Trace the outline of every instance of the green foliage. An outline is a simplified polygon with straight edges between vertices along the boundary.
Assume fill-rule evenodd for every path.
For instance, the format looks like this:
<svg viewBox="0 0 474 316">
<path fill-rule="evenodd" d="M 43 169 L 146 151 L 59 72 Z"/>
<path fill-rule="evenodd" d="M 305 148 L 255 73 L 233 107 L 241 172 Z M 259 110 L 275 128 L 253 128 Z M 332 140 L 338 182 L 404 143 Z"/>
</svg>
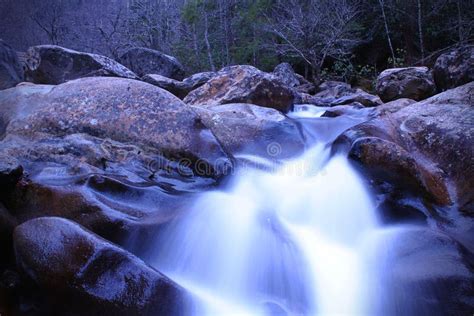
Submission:
<svg viewBox="0 0 474 316">
<path fill-rule="evenodd" d="M 373 90 L 378 73 L 375 67 L 367 64 L 363 65 L 355 65 L 349 60 L 343 60 L 339 61 L 335 61 L 331 67 L 324 68 L 322 72 L 322 80 L 332 80 L 343 81 L 353 83 L 357 85 L 363 85 L 360 83 L 363 83 L 365 90 Z"/>
<path fill-rule="evenodd" d="M 391 57 L 388 58 L 387 63 L 387 64 L 396 68 L 404 67 L 407 65 L 406 61 L 406 57 L 407 53 L 406 50 L 397 48 L 395 51 L 395 59 L 394 59 Z"/>
<path fill-rule="evenodd" d="M 189 24 L 193 24 L 200 19 L 199 14 L 198 1 L 189 1 L 183 6 L 182 13 L 182 20 Z"/>
</svg>

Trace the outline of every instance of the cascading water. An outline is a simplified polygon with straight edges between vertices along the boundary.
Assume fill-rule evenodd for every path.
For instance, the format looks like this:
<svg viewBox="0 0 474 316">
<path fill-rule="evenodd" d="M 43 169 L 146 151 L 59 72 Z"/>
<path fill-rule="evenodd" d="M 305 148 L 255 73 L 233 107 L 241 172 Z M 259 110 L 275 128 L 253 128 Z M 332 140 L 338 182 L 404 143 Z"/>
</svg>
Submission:
<svg viewBox="0 0 474 316">
<path fill-rule="evenodd" d="M 344 156 L 338 155 L 330 157 L 328 144 L 343 130 L 357 123 L 358 119 L 339 121 L 333 119 L 332 127 L 321 133 L 312 134 L 316 140 L 315 145 L 301 157 L 277 167 L 272 171 L 241 167 L 233 177 L 233 183 L 224 190 L 205 193 L 198 199 L 188 214 L 171 225 L 161 234 L 157 242 L 160 246 L 154 257 L 154 265 L 197 297 L 202 303 L 195 312 L 199 314 L 272 314 L 308 314 L 312 315 L 363 314 L 370 299 L 366 296 L 364 259 L 366 248 L 363 241 L 378 227 L 372 202 L 361 181 Z M 295 118 L 314 120 L 321 112 L 302 110 L 292 113 Z M 311 132 L 311 125 L 302 125 Z"/>
</svg>

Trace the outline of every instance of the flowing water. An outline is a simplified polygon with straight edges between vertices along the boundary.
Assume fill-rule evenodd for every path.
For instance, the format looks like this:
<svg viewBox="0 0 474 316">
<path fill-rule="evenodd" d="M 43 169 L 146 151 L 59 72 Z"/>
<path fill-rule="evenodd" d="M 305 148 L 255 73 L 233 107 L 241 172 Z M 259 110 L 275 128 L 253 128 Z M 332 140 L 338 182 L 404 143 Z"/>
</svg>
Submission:
<svg viewBox="0 0 474 316">
<path fill-rule="evenodd" d="M 301 122 L 308 139 L 312 139 L 311 147 L 303 156 L 265 171 L 248 167 L 241 167 L 232 178 L 232 182 L 223 189 L 204 193 L 197 200 L 188 214 L 168 227 L 158 238 L 159 250 L 154 253 L 152 263 L 161 271 L 192 293 L 201 302 L 193 313 L 200 315 L 292 315 L 296 314 L 319 315 L 349 315 L 366 314 L 372 302 L 367 287 L 370 283 L 368 258 L 373 250 L 375 232 L 379 229 L 371 197 L 360 178 L 343 155 L 330 156 L 330 145 L 337 135 L 349 127 L 363 121 L 365 117 L 320 119 L 321 110 L 300 108 L 290 115 Z"/>
</svg>

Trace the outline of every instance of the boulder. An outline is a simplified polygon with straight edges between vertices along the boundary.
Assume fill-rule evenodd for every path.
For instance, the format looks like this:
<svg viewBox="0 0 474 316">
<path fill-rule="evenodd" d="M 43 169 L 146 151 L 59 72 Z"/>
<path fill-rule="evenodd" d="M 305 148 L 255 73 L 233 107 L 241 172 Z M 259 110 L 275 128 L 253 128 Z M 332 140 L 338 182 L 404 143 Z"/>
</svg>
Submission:
<svg viewBox="0 0 474 316">
<path fill-rule="evenodd" d="M 406 102 L 393 111 L 383 110 L 373 119 L 348 130 L 336 141 L 336 145 L 346 143 L 350 146 L 349 156 L 360 164 L 376 182 L 382 183 L 381 190 L 389 184 L 395 192 L 399 201 L 403 200 L 399 193 L 408 190 L 411 195 L 421 197 L 428 204 L 448 207 L 454 205 L 465 215 L 474 215 L 474 193 L 472 189 L 472 179 L 474 179 L 474 82 L 451 90 L 417 103 Z"/>
<path fill-rule="evenodd" d="M 469 82 L 474 81 L 474 46 L 464 46 L 439 56 L 435 63 L 433 71 L 434 80 L 439 91 L 443 91 L 462 85 Z"/>
<path fill-rule="evenodd" d="M 159 151 L 148 147 L 122 143 L 108 139 L 103 139 L 85 134 L 71 134 L 63 136 L 54 136 L 49 134 L 39 135 L 31 139 L 8 134 L 0 144 L 0 156 L 15 157 L 24 168 L 24 175 L 16 184 L 0 191 L 0 200 L 20 223 L 41 216 L 57 216 L 73 220 L 111 241 L 122 244 L 128 240 L 153 233 L 184 212 L 190 206 L 192 193 L 201 191 L 216 183 L 214 179 L 196 176 L 189 161 L 172 161 L 163 157 Z M 204 173 L 207 169 L 199 170 Z"/>
<path fill-rule="evenodd" d="M 96 54 L 84 53 L 53 45 L 42 45 L 29 48 L 27 52 L 27 70 L 25 74 L 27 80 L 39 84 L 60 84 L 70 80 L 87 77 L 103 76 L 108 77 L 119 77 L 133 79 L 139 78 L 134 73 L 122 65 L 107 57 Z"/>
<path fill-rule="evenodd" d="M 169 78 L 177 80 L 183 80 L 185 73 L 184 69 L 180 62 L 176 58 L 152 49 L 138 47 L 136 48 L 132 48 L 125 52 L 119 59 L 120 62 L 140 76 L 144 76 L 148 74 L 157 74 Z"/>
<path fill-rule="evenodd" d="M 179 81 L 155 74 L 144 75 L 141 80 L 166 90 L 170 92 L 181 99 L 183 99 L 193 88 L 191 85 L 181 81 Z"/>
<path fill-rule="evenodd" d="M 8 134 L 20 135 L 32 138 L 35 134 L 42 133 L 58 136 L 80 133 L 84 133 L 101 138 L 108 138 L 119 142 L 136 144 L 142 147 L 151 147 L 159 151 L 166 157 L 176 160 L 185 159 L 192 163 L 198 163 L 208 165 L 209 176 L 218 177 L 230 167 L 230 161 L 209 129 L 204 126 L 195 112 L 185 105 L 177 98 L 168 92 L 149 84 L 139 81 L 117 78 L 104 78 L 96 77 L 75 80 L 55 87 L 47 86 L 34 87 L 22 86 L 7 90 L 0 94 L 0 118 L 9 124 L 3 129 Z"/>
<path fill-rule="evenodd" d="M 319 92 L 313 96 L 304 94 L 302 97 L 303 102 L 307 104 L 311 104 L 319 106 L 324 106 L 328 107 L 340 105 L 345 105 L 357 102 L 367 107 L 379 106 L 382 102 L 379 97 L 370 94 L 358 88 L 356 89 L 352 88 L 349 84 L 333 81 L 329 81 L 322 84 L 318 87 Z"/>
<path fill-rule="evenodd" d="M 348 105 L 344 105 L 336 106 L 332 107 L 324 112 L 321 117 L 338 117 L 344 115 L 346 116 L 357 115 L 361 112 L 361 109 L 367 109 L 361 104 L 356 102 Z M 373 109 L 369 109 L 367 110 L 371 110 Z"/>
<path fill-rule="evenodd" d="M 20 82 L 23 81 L 23 71 L 21 66 L 18 60 L 17 53 L 7 44 L 2 40 L 0 40 L 0 90 L 7 89 L 13 87 Z"/>
<path fill-rule="evenodd" d="M 474 276 L 469 255 L 463 247 L 453 239 L 441 232 L 424 227 L 416 226 L 406 226 L 389 230 L 386 230 L 377 237 L 379 251 L 375 254 L 373 259 L 379 268 L 371 272 L 370 278 L 379 283 L 371 295 L 374 299 L 373 309 L 367 314 L 380 315 L 468 315 L 474 308 Z"/>
<path fill-rule="evenodd" d="M 276 110 L 255 105 L 249 104 L 227 104 L 211 107 L 194 107 L 205 125 L 209 127 L 227 152 L 236 157 L 240 155 L 255 155 L 274 160 L 289 158 L 302 154 L 305 147 L 303 138 L 298 124 L 283 114 Z"/>
<path fill-rule="evenodd" d="M 194 90 L 205 84 L 207 82 L 216 76 L 218 74 L 215 72 L 200 72 L 202 73 L 198 73 L 191 75 L 193 76 L 188 77 L 183 80 L 184 81 L 182 82 L 191 87 L 191 90 Z"/>
<path fill-rule="evenodd" d="M 248 103 L 275 109 L 285 113 L 291 109 L 294 99 L 294 93 L 292 89 L 282 84 L 279 80 L 274 78 L 271 74 L 265 73 L 252 66 L 240 65 L 223 68 L 215 77 L 199 88 L 191 92 L 184 100 L 184 102 L 194 106 L 213 106 L 222 104 L 237 103 Z"/>
<path fill-rule="evenodd" d="M 403 108 L 414 103 L 416 103 L 416 101 L 411 99 L 406 98 L 403 98 L 385 103 L 375 108 L 375 112 L 377 115 L 382 116 L 387 114 L 394 113 Z"/>
<path fill-rule="evenodd" d="M 300 93 L 313 94 L 316 90 L 314 84 L 311 83 L 302 76 L 296 73 L 295 73 L 293 69 L 289 63 L 282 63 L 277 65 L 272 73 L 274 77 L 275 77 L 283 83 L 288 87 L 294 88 L 296 92 Z"/>
<path fill-rule="evenodd" d="M 278 65 L 274 68 L 273 75 L 277 78 L 288 87 L 296 87 L 300 85 L 301 85 L 300 80 L 297 78 L 295 73 L 293 69 L 289 63 L 282 63 Z"/>
<path fill-rule="evenodd" d="M 376 84 L 376 91 L 382 101 L 387 102 L 402 98 L 407 98 L 420 101 L 429 97 L 436 93 L 436 87 L 430 70 L 426 67 L 411 67 L 407 68 L 398 68 L 386 69 L 378 76 Z"/>
<path fill-rule="evenodd" d="M 183 314 L 191 304 L 191 297 L 180 287 L 164 275 L 150 267 L 138 258 L 88 231 L 77 224 L 68 220 L 54 217 L 42 217 L 23 223 L 14 230 L 14 245 L 17 263 L 20 269 L 41 291 L 41 295 L 49 304 L 52 314 L 97 315 L 101 314 L 110 315 L 160 315 Z"/>
<path fill-rule="evenodd" d="M 139 239 L 154 232 L 184 211 L 193 193 L 203 190 L 227 174 L 233 163 L 210 130 L 206 128 L 195 111 L 164 90 L 140 81 L 116 78 L 96 78 L 79 79 L 57 86 L 25 84 L 0 92 L 0 166 L 3 170 L 0 179 L 6 185 L 0 189 L 0 200 L 20 223 L 39 216 L 59 216 L 73 220 L 102 236 L 117 243 L 122 243 L 129 238 Z"/>
</svg>

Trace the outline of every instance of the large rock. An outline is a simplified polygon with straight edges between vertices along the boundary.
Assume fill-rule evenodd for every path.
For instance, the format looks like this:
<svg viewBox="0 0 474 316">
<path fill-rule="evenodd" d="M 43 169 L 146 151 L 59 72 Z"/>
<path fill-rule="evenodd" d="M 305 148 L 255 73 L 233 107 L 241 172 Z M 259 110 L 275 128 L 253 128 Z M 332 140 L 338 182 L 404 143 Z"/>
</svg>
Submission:
<svg viewBox="0 0 474 316">
<path fill-rule="evenodd" d="M 20 82 L 23 81 L 23 71 L 21 66 L 18 60 L 17 53 L 7 44 L 2 40 L 0 40 L 0 90 L 7 89 L 13 87 Z"/>
<path fill-rule="evenodd" d="M 273 75 L 276 77 L 286 85 L 286 86 L 291 87 L 296 87 L 300 85 L 301 84 L 299 79 L 296 75 L 293 69 L 289 63 L 281 63 L 274 68 Z"/>
<path fill-rule="evenodd" d="M 183 82 L 187 85 L 191 86 L 191 90 L 194 90 L 205 84 L 207 82 L 213 78 L 217 75 L 217 72 L 203 72 L 199 73 L 196 73 L 191 76 L 184 79 Z"/>
<path fill-rule="evenodd" d="M 146 48 L 142 48 L 132 48 L 125 52 L 119 59 L 121 63 L 129 68 L 140 76 L 143 76 L 149 74 L 157 74 L 171 79 L 180 80 L 184 79 L 185 72 L 183 67 L 179 61 L 174 57 L 162 53 L 158 51 Z"/>
<path fill-rule="evenodd" d="M 50 306 L 52 314 L 97 315 L 159 315 L 184 314 L 191 303 L 191 298 L 184 290 L 165 276 L 147 265 L 138 258 L 86 230 L 75 223 L 64 219 L 52 217 L 43 217 L 26 222 L 16 228 L 14 234 L 14 245 L 17 263 L 23 273 L 41 289 L 41 293 Z"/>
<path fill-rule="evenodd" d="M 110 241 L 122 244 L 128 240 L 155 232 L 171 220 L 185 212 L 191 203 L 191 195 L 202 190 L 215 183 L 214 179 L 196 176 L 188 162 L 182 161 L 175 162 L 163 157 L 158 150 L 137 145 L 120 143 L 109 139 L 103 139 L 84 134 L 71 134 L 63 136 L 39 135 L 31 139 L 8 134 L 0 144 L 0 157 L 15 157 L 24 167 L 24 174 L 17 183 L 1 189 L 0 200 L 20 223 L 36 217 L 45 216 L 57 216 L 72 219 Z"/>
<path fill-rule="evenodd" d="M 29 48 L 27 52 L 27 60 L 28 68 L 25 74 L 28 81 L 40 84 L 60 84 L 70 80 L 86 77 L 104 76 L 109 77 L 119 77 L 133 79 L 137 79 L 137 76 L 131 71 L 122 65 L 107 57 L 99 55 L 80 52 L 53 45 L 42 45 Z"/>
<path fill-rule="evenodd" d="M 453 239 L 441 232 L 423 227 L 405 226 L 384 231 L 377 236 L 378 246 L 379 251 L 375 254 L 373 259 L 379 268 L 370 272 L 370 278 L 380 285 L 373 288 L 371 295 L 374 301 L 371 305 L 372 309 L 368 314 L 379 315 L 469 315 L 474 308 L 474 276 L 469 255 L 463 247 Z"/>
<path fill-rule="evenodd" d="M 293 69 L 289 63 L 282 63 L 277 65 L 274 70 L 272 74 L 288 87 L 294 88 L 299 94 L 303 93 L 310 94 L 314 93 L 316 89 L 314 85 L 307 80 L 302 76 L 296 73 L 295 73 Z"/>
<path fill-rule="evenodd" d="M 36 133 L 46 133 L 59 136 L 77 133 L 84 133 L 101 138 L 108 138 L 121 142 L 151 147 L 159 151 L 165 156 L 176 160 L 185 159 L 207 165 L 211 175 L 219 177 L 230 163 L 211 131 L 204 126 L 195 112 L 170 93 L 146 83 L 128 79 L 95 77 L 76 80 L 55 87 L 47 86 L 40 87 L 22 86 L 4 91 L 0 96 L 0 118 L 9 124 L 2 129 L 8 134 L 30 136 Z"/>
<path fill-rule="evenodd" d="M 472 179 L 474 179 L 474 83 L 470 83 L 416 103 L 406 102 L 400 106 L 398 111 L 383 111 L 374 119 L 346 131 L 336 143 L 348 143 L 350 147 L 349 156 L 360 164 L 379 185 L 379 189 L 386 193 L 388 188 L 396 202 L 403 202 L 406 195 L 400 193 L 407 190 L 409 195 L 421 197 L 426 205 L 444 206 L 445 208 L 456 207 L 452 212 L 444 211 L 436 216 L 447 216 L 448 219 L 463 226 L 462 231 L 474 230 L 473 223 L 456 215 L 457 210 L 467 216 L 474 216 L 474 192 L 472 188 Z M 428 217 L 434 211 L 424 210 Z M 473 236 L 467 232 L 465 236 Z"/>
<path fill-rule="evenodd" d="M 434 65 L 433 74 L 435 82 L 439 90 L 442 91 L 462 85 L 469 82 L 474 81 L 474 46 L 464 46 L 439 56 Z"/>
<path fill-rule="evenodd" d="M 407 98 L 420 101 L 429 97 L 436 93 L 436 87 L 430 70 L 426 67 L 410 67 L 408 68 L 398 68 L 386 69 L 378 76 L 376 86 L 377 93 L 382 100 L 382 101 L 387 102 L 402 98 Z"/>
<path fill-rule="evenodd" d="M 0 153 L 1 181 L 0 200 L 20 223 L 39 216 L 59 216 L 73 220 L 114 242 L 121 243 L 130 238 L 142 239 L 141 235 L 149 235 L 184 211 L 193 193 L 203 190 L 227 174 L 232 163 L 211 131 L 205 127 L 200 118 L 194 111 L 168 92 L 143 82 L 133 80 L 113 78 L 83 78 L 57 86 L 26 84 L 0 92 Z"/>
<path fill-rule="evenodd" d="M 312 104 L 318 106 L 330 107 L 340 105 L 345 105 L 357 102 L 366 107 L 371 107 L 380 105 L 382 102 L 379 97 L 370 94 L 358 88 L 354 89 L 349 84 L 341 82 L 331 81 L 321 84 L 318 88 L 319 92 L 313 96 L 305 94 L 301 94 L 300 101 L 305 104 Z"/>
<path fill-rule="evenodd" d="M 154 85 L 166 90 L 170 92 L 174 95 L 182 99 L 191 91 L 194 89 L 191 85 L 181 81 L 176 80 L 159 75 L 154 74 L 150 74 L 143 77 L 142 76 L 142 80 L 146 82 Z"/>
<path fill-rule="evenodd" d="M 301 154 L 305 148 L 304 141 L 297 123 L 276 110 L 255 105 L 249 104 L 227 104 L 213 107 L 194 107 L 200 116 L 204 124 L 209 127 L 227 152 L 234 156 L 245 155 L 255 155 L 274 160 L 289 158 Z"/>
<path fill-rule="evenodd" d="M 184 99 L 185 103 L 198 106 L 213 106 L 221 104 L 238 103 L 248 103 L 276 109 L 282 112 L 287 112 L 291 109 L 294 99 L 294 92 L 271 75 L 263 72 L 251 66 L 235 66 L 227 67 L 218 72 L 216 76 L 201 87 L 193 91 Z"/>
</svg>

